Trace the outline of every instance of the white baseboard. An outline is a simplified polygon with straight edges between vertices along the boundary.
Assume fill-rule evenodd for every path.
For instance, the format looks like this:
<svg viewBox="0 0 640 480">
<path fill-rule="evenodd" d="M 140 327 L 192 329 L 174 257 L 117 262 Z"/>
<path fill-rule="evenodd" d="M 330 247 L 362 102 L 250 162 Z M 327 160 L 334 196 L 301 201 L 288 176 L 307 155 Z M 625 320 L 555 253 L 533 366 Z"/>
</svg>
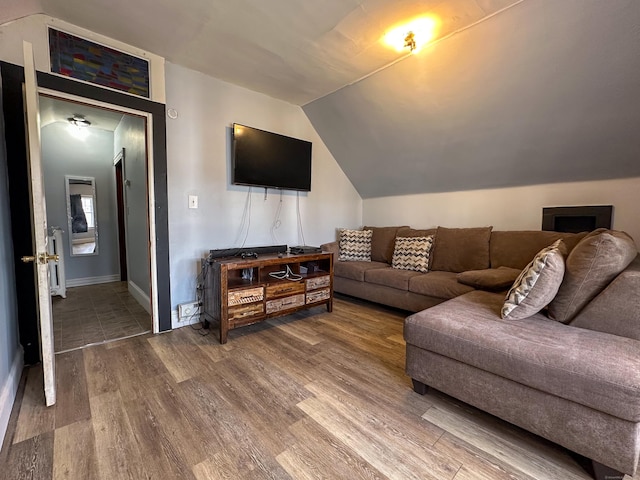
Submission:
<svg viewBox="0 0 640 480">
<path fill-rule="evenodd" d="M 116 274 L 114 275 L 103 276 L 97 277 L 89 277 L 73 279 L 66 279 L 66 288 L 74 287 L 107 283 L 113 282 L 120 281 L 120 274 Z"/>
<path fill-rule="evenodd" d="M 128 283 L 128 291 L 145 310 L 151 315 L 152 315 L 151 309 L 151 305 L 149 296 L 138 286 L 134 282 L 130 281 Z"/>
<path fill-rule="evenodd" d="M 8 377 L 2 386 L 0 394 L 0 448 L 2 446 L 8 425 L 12 409 L 16 396 L 19 385 L 22 372 L 24 367 L 23 360 L 24 355 L 21 347 L 17 349 Z"/>
</svg>

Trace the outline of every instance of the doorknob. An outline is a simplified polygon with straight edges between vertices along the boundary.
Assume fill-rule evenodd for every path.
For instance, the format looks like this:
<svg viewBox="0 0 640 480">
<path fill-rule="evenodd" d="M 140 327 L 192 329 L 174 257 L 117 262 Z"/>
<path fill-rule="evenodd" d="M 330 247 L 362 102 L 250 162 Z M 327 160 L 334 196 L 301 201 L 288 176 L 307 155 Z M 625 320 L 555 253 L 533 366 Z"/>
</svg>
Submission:
<svg viewBox="0 0 640 480">
<path fill-rule="evenodd" d="M 40 264 L 45 264 L 49 261 L 59 261 L 59 255 L 57 254 L 49 255 L 44 253 L 40 253 L 37 258 Z M 33 256 L 24 256 L 20 258 L 24 263 L 35 262 L 37 257 Z"/>
</svg>

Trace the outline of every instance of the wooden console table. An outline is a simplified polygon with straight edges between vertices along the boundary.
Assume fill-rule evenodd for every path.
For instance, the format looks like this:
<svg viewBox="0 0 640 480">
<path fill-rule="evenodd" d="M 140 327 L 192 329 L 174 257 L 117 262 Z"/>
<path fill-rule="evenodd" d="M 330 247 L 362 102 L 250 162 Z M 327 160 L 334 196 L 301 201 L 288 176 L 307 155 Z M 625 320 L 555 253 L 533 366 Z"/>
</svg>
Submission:
<svg viewBox="0 0 640 480">
<path fill-rule="evenodd" d="M 257 258 L 227 258 L 211 262 L 205 282 L 204 312 L 205 326 L 209 325 L 209 319 L 218 320 L 220 327 L 220 343 L 226 344 L 229 330 L 259 322 L 269 318 L 290 314 L 296 311 L 325 304 L 328 312 L 332 312 L 333 292 L 333 253 L 314 253 L 297 255 L 287 254 L 280 256 L 274 254 L 262 255 Z"/>
</svg>

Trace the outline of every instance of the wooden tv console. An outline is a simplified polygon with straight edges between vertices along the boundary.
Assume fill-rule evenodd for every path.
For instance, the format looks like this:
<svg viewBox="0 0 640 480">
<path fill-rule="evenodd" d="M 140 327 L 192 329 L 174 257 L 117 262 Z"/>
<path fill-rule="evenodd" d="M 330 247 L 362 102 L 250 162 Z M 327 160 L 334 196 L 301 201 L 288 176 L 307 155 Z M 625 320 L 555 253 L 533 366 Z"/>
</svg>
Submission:
<svg viewBox="0 0 640 480">
<path fill-rule="evenodd" d="M 329 253 L 295 254 L 269 254 L 261 255 L 257 258 L 228 258 L 211 261 L 205 281 L 204 312 L 204 322 L 206 328 L 211 320 L 219 320 L 220 343 L 226 344 L 229 330 L 259 322 L 269 318 L 285 315 L 301 310 L 325 304 L 328 312 L 332 312 L 333 294 L 333 255 Z"/>
</svg>

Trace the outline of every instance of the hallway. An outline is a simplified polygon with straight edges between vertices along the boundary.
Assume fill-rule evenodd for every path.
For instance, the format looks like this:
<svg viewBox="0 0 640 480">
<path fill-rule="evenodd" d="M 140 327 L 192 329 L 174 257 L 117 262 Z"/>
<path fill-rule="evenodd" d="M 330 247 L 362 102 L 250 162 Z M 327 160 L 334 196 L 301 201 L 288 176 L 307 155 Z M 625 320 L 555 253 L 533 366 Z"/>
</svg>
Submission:
<svg viewBox="0 0 640 480">
<path fill-rule="evenodd" d="M 54 333 L 54 348 L 56 353 L 82 347 L 87 345 L 149 332 L 152 328 L 151 317 L 128 291 L 126 282 L 113 282 L 102 284 L 69 288 L 66 299 L 57 296 L 52 298 Z"/>
</svg>

